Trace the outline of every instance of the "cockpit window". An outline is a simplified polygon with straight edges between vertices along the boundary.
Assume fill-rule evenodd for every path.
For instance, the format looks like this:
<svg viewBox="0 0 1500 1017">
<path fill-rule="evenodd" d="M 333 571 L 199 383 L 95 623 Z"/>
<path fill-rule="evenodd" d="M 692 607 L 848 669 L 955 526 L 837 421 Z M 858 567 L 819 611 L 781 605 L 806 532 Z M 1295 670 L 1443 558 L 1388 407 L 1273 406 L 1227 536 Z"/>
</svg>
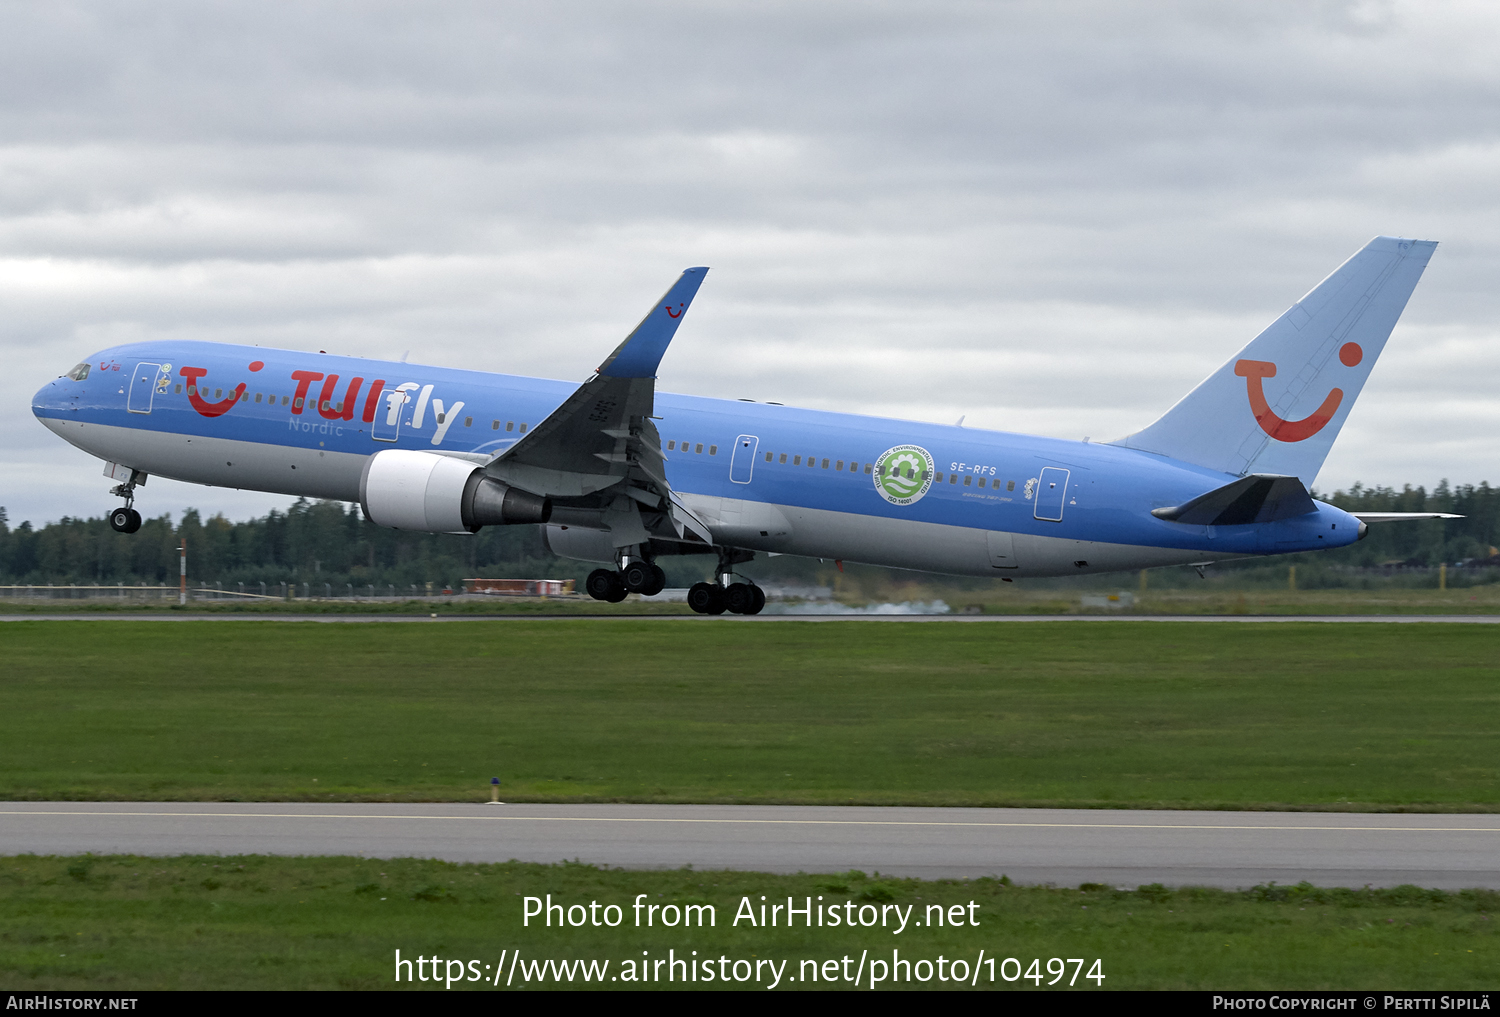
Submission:
<svg viewBox="0 0 1500 1017">
<path fill-rule="evenodd" d="M 86 379 L 90 371 L 90 365 L 87 363 L 80 363 L 68 372 L 65 377 L 77 381 L 82 381 Z"/>
</svg>

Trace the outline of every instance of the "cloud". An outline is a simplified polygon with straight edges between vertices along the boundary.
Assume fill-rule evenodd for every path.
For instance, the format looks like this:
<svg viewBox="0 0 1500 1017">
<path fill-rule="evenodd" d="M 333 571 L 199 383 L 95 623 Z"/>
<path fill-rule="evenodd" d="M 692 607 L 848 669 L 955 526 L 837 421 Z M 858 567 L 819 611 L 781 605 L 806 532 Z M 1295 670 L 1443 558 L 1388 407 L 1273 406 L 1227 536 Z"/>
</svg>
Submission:
<svg viewBox="0 0 1500 1017">
<path fill-rule="evenodd" d="M 1500 129 L 1493 116 L 1500 84 L 1491 44 L 1500 15 L 1490 4 L 727 3 L 317 4 L 157 3 L 25 5 L 10 13 L 0 51 L 0 423 L 7 431 L 5 503 L 13 520 L 102 512 L 111 502 L 29 415 L 28 395 L 96 347 L 162 335 L 399 358 L 581 380 L 685 265 L 714 268 L 662 371 L 664 389 L 763 398 L 828 408 L 1101 440 L 1136 430 L 1166 408 L 1374 234 L 1394 232 L 1443 242 L 1319 480 L 1320 485 L 1498 480 L 1490 393 L 1500 367 L 1495 271 L 1500 265 Z M 218 492 L 226 511 L 261 511 L 266 499 Z"/>
</svg>

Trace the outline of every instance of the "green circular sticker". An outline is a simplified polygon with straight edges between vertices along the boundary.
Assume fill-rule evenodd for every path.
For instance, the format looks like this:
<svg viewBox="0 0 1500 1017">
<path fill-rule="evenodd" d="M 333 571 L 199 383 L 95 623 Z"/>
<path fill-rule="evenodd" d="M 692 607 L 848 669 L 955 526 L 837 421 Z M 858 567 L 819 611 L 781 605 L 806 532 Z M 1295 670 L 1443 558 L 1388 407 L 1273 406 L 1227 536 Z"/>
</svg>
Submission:
<svg viewBox="0 0 1500 1017">
<path fill-rule="evenodd" d="M 935 466 L 933 458 L 925 449 L 915 445 L 901 445 L 889 449 L 879 457 L 873 470 L 875 489 L 886 501 L 899 506 L 911 505 L 922 498 L 932 486 Z"/>
</svg>

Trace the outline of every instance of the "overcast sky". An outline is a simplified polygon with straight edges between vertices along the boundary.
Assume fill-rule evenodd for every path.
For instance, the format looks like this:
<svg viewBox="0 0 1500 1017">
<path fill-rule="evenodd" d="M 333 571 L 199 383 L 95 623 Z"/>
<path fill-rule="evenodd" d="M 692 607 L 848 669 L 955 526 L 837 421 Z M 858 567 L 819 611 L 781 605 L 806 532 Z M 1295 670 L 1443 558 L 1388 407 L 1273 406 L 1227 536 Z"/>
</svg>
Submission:
<svg viewBox="0 0 1500 1017">
<path fill-rule="evenodd" d="M 1500 5 L 1485 2 L 1249 3 L 685 3 L 69 2 L 0 2 L 0 418 L 0 501 L 14 523 L 105 513 L 113 504 L 99 463 L 53 436 L 30 415 L 31 393 L 99 347 L 157 336 L 248 343 L 582 380 L 687 265 L 712 268 L 661 369 L 662 389 L 1039 433 L 1107 441 L 1146 425 L 1375 234 L 1442 242 L 1316 485 L 1500 482 L 1500 59 Z M 290 500 L 152 479 L 136 504 L 148 516 L 192 506 L 244 519 Z"/>
</svg>

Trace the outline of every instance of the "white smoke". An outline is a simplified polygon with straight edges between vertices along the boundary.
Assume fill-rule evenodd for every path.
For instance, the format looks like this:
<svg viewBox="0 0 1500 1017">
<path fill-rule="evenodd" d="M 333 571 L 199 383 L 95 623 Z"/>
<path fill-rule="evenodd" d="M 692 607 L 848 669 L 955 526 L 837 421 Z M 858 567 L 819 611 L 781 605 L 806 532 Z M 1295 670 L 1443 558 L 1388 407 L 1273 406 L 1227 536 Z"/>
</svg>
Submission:
<svg viewBox="0 0 1500 1017">
<path fill-rule="evenodd" d="M 936 615 L 951 613 L 951 608 L 941 599 L 930 601 L 908 601 L 900 603 L 888 603 L 872 604 L 861 607 L 853 607 L 832 601 L 810 602 L 791 604 L 775 603 L 766 605 L 762 613 L 768 615 Z"/>
</svg>

